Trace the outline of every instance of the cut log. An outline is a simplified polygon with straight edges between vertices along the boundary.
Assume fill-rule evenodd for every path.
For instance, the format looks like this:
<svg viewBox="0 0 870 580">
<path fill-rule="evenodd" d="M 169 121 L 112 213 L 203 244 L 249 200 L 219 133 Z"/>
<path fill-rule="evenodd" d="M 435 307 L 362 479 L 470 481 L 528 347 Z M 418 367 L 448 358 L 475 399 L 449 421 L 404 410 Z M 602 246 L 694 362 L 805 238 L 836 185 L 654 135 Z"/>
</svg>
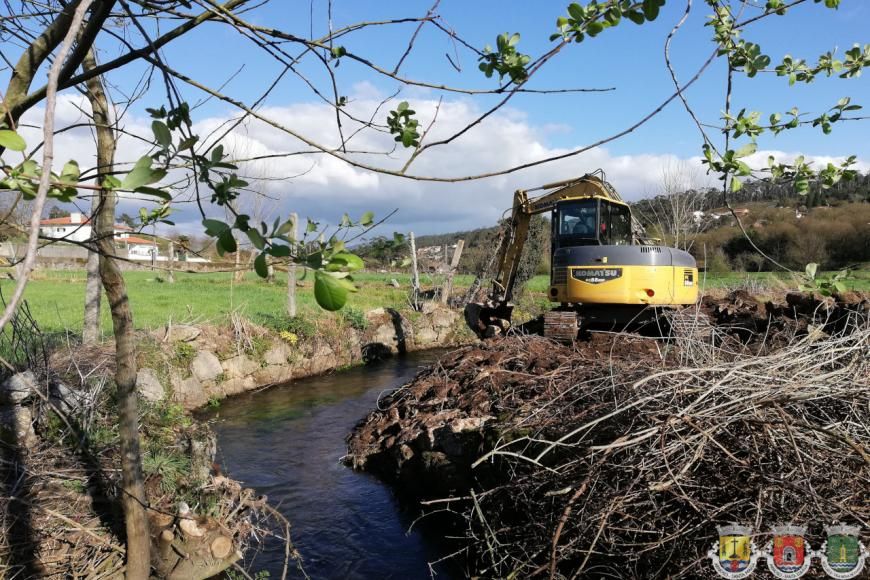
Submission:
<svg viewBox="0 0 870 580">
<path fill-rule="evenodd" d="M 210 549 L 213 557 L 221 560 L 226 558 L 233 552 L 233 546 L 232 539 L 226 536 L 218 536 L 211 542 Z"/>
</svg>

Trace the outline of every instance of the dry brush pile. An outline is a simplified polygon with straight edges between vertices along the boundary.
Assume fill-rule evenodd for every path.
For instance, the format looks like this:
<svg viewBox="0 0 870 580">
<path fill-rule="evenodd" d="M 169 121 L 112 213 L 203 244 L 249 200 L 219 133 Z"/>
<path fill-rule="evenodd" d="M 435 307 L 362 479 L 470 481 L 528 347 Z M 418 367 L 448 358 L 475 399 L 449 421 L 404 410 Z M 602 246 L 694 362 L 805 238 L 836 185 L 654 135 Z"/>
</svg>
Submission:
<svg viewBox="0 0 870 580">
<path fill-rule="evenodd" d="M 465 537 L 462 553 L 470 574 L 486 577 L 692 578 L 712 575 L 706 553 L 717 536 L 716 525 L 735 521 L 753 525 L 760 533 L 787 521 L 810 524 L 810 542 L 820 543 L 823 525 L 838 520 L 870 528 L 870 330 L 866 301 L 827 308 L 820 300 L 808 305 L 809 317 L 786 305 L 731 304 L 674 325 L 677 336 L 667 341 L 601 334 L 571 348 L 533 337 L 514 337 L 457 351 L 386 399 L 349 438 L 349 458 L 356 465 L 424 491 L 428 510 L 453 513 Z M 766 317 L 763 331 L 745 325 Z M 433 479 L 449 485 L 421 487 Z"/>
</svg>

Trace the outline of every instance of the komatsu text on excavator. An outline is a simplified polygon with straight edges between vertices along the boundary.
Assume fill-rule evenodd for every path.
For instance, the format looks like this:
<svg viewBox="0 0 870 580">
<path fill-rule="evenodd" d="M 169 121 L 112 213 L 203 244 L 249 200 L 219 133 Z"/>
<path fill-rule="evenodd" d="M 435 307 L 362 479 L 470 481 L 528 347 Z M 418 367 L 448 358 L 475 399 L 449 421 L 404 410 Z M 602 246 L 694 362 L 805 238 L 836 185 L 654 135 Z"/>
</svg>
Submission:
<svg viewBox="0 0 870 580">
<path fill-rule="evenodd" d="M 609 326 L 625 324 L 637 318 L 651 307 L 678 307 L 695 303 L 698 295 L 698 273 L 695 259 L 686 251 L 657 245 L 655 240 L 647 237 L 639 221 L 632 216 L 631 209 L 607 181 L 602 170 L 581 177 L 525 190 L 516 191 L 510 220 L 496 257 L 497 268 L 491 292 L 485 303 L 469 303 L 464 311 L 467 323 L 480 337 L 491 337 L 505 332 L 510 326 L 513 290 L 522 251 L 527 239 L 531 216 L 551 211 L 551 263 L 549 300 L 560 305 L 544 315 L 544 335 L 559 340 L 575 340 L 581 328 L 604 325 Z M 545 192 L 535 197 L 528 195 L 536 190 Z"/>
</svg>

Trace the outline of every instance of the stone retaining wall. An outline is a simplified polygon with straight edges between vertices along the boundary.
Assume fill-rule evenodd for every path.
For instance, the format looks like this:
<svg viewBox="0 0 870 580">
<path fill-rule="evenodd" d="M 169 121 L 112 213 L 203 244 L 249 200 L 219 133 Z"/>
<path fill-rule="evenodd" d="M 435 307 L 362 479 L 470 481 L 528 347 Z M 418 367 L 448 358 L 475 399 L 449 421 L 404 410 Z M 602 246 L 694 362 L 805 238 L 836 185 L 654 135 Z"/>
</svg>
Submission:
<svg viewBox="0 0 870 580">
<path fill-rule="evenodd" d="M 404 312 L 380 308 L 366 313 L 367 327 L 362 331 L 347 327 L 339 339 L 315 336 L 294 342 L 270 332 L 258 338 L 258 352 L 227 352 L 228 337 L 214 329 L 177 325 L 165 330 L 158 339 L 166 351 L 181 350 L 191 355 L 184 365 L 141 365 L 136 383 L 143 398 L 155 401 L 168 397 L 188 409 L 194 409 L 235 394 L 320 374 L 344 367 L 411 351 L 449 346 L 467 341 L 470 337 L 465 331 L 460 313 L 434 303 L 425 303 L 422 312 Z"/>
</svg>

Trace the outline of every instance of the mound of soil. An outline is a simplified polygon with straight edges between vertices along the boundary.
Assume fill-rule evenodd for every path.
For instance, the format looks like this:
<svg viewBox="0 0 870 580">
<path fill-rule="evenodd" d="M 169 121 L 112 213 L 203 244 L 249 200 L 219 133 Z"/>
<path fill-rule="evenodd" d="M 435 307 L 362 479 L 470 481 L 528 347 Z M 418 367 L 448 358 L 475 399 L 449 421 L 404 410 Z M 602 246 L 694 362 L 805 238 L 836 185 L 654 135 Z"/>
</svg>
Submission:
<svg viewBox="0 0 870 580">
<path fill-rule="evenodd" d="M 760 533 L 784 521 L 809 524 L 813 546 L 822 542 L 822 526 L 836 520 L 859 524 L 870 520 L 870 301 L 859 295 L 835 298 L 788 296 L 782 302 L 763 304 L 738 291 L 718 301 L 706 300 L 691 324 L 674 319 L 670 339 L 593 333 L 588 340 L 565 346 L 539 337 L 513 336 L 456 350 L 385 399 L 349 436 L 347 461 L 396 484 L 399 490 L 425 499 L 430 509 L 454 513 L 466 538 L 468 574 L 486 577 L 610 577 L 620 578 L 709 577 L 712 571 L 705 554 L 717 537 L 716 526 L 734 521 L 752 524 Z"/>
</svg>

